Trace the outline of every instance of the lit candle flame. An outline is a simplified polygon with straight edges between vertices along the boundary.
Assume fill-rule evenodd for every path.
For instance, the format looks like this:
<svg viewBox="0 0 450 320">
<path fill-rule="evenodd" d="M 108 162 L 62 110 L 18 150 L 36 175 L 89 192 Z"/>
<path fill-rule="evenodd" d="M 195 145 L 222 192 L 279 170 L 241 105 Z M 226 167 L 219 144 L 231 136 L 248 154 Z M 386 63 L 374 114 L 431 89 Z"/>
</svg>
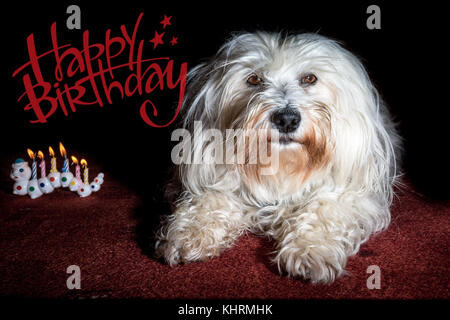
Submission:
<svg viewBox="0 0 450 320">
<path fill-rule="evenodd" d="M 30 149 L 27 149 L 27 152 L 30 158 L 34 160 L 35 156 L 34 152 Z"/>
<path fill-rule="evenodd" d="M 78 161 L 76 157 L 72 156 L 71 157 L 72 161 L 74 164 L 78 164 Z"/>
<path fill-rule="evenodd" d="M 66 156 L 66 150 L 61 142 L 60 141 L 59 145 L 61 156 L 67 157 Z"/>
<path fill-rule="evenodd" d="M 44 155 L 42 151 L 39 150 L 37 154 L 38 158 L 42 160 L 44 159 Z"/>
<path fill-rule="evenodd" d="M 51 157 L 54 157 L 54 152 L 52 148 L 53 147 L 49 147 L 49 153 Z"/>
<path fill-rule="evenodd" d="M 82 168 L 87 167 L 87 161 L 84 159 L 83 158 L 80 162 L 80 164 L 84 167 Z"/>
</svg>

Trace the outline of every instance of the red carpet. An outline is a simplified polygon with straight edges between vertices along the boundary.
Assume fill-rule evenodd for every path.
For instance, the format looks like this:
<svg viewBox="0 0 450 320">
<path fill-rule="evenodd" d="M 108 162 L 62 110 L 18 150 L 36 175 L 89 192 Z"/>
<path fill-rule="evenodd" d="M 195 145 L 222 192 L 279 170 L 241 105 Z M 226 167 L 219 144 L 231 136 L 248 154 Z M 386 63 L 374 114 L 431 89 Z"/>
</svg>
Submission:
<svg viewBox="0 0 450 320">
<path fill-rule="evenodd" d="M 105 181 L 100 191 L 83 200 L 68 190 L 60 190 L 35 200 L 10 194 L 12 182 L 8 180 L 8 172 L 1 173 L 0 213 L 0 296 L 87 299 L 92 298 L 258 298 L 332 299 L 339 298 L 402 299 L 449 299 L 449 293 L 449 202 L 429 202 L 409 187 L 399 193 L 392 211 L 393 221 L 388 231 L 378 235 L 363 246 L 359 254 L 348 261 L 348 274 L 331 285 L 312 285 L 302 281 L 279 276 L 275 266 L 270 264 L 270 256 L 273 246 L 270 241 L 251 235 L 243 236 L 234 247 L 211 261 L 170 268 L 149 256 L 136 235 L 140 222 L 136 218 L 136 211 L 155 217 L 163 212 L 149 206 L 143 207 L 143 200 L 130 189 L 121 185 L 111 172 L 105 172 Z M 81 269 L 81 290 L 67 290 L 66 285 L 66 268 L 70 265 L 78 265 Z M 366 270 L 369 265 L 378 265 L 381 270 L 381 289 L 369 290 L 366 286 L 367 275 Z M 92 175 L 99 173 L 93 166 Z"/>
</svg>

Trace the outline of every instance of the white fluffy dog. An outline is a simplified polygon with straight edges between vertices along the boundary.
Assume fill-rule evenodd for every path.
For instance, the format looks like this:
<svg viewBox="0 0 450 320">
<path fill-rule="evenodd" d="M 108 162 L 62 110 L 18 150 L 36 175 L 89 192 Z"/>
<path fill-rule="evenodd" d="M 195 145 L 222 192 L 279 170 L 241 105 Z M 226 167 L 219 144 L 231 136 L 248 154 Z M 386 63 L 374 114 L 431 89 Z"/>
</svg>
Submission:
<svg viewBox="0 0 450 320">
<path fill-rule="evenodd" d="M 189 73 L 187 93 L 184 102 L 184 127 L 192 133 L 194 129 L 194 121 L 200 121 L 204 130 L 212 128 L 221 130 L 265 128 L 278 131 L 279 139 L 269 140 L 279 154 L 278 169 L 271 175 L 261 175 L 258 165 L 200 164 L 187 163 L 179 166 L 179 175 L 182 191 L 172 214 L 167 217 L 157 234 L 156 252 L 171 265 L 205 260 L 218 255 L 225 249 L 231 247 L 238 237 L 248 230 L 269 236 L 277 243 L 274 259 L 280 271 L 315 282 L 331 282 L 344 273 L 347 258 L 355 254 L 370 235 L 386 228 L 390 221 L 390 206 L 393 195 L 393 186 L 396 181 L 396 154 L 400 141 L 386 108 L 362 65 L 355 56 L 334 41 L 316 34 L 283 35 L 260 32 L 238 35 L 225 44 L 211 60 L 196 67 Z M 193 154 L 210 152 L 211 141 L 197 139 L 192 146 Z"/>
</svg>

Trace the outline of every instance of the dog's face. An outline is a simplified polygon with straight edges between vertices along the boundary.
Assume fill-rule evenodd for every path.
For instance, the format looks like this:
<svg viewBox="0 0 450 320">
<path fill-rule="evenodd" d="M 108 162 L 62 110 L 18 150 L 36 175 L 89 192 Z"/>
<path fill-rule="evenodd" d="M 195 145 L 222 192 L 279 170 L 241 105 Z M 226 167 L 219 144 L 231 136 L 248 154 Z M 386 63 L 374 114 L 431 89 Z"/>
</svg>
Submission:
<svg viewBox="0 0 450 320">
<path fill-rule="evenodd" d="M 313 173 L 325 167 L 329 162 L 333 149 L 334 143 L 331 138 L 331 118 L 336 106 L 336 97 L 330 77 L 334 71 L 331 65 L 327 65 L 323 60 L 327 53 L 315 43 L 311 44 L 304 40 L 292 39 L 284 43 L 276 43 L 278 39 L 252 38 L 248 44 L 237 50 L 235 59 L 239 62 L 230 67 L 230 78 L 228 83 L 232 83 L 230 91 L 231 102 L 222 111 L 222 119 L 231 114 L 234 118 L 226 126 L 254 129 L 265 128 L 275 130 L 278 135 L 277 139 L 272 139 L 279 157 L 277 177 L 285 182 L 287 177 L 295 177 L 295 182 L 302 183 Z"/>
<path fill-rule="evenodd" d="M 226 43 L 211 61 L 195 68 L 190 74 L 191 83 L 188 89 L 186 127 L 194 120 L 201 121 L 206 127 L 222 129 L 270 129 L 278 132 L 278 139 L 272 142 L 279 153 L 279 168 L 276 178 L 290 189 L 296 189 L 307 180 L 334 168 L 342 174 L 343 179 L 347 179 L 374 146 L 377 127 L 382 122 L 378 113 L 378 97 L 364 69 L 356 57 L 333 41 L 315 34 L 304 34 L 282 38 L 279 34 L 258 33 L 241 35 Z M 244 166 L 243 174 L 255 182 L 255 170 Z"/>
</svg>

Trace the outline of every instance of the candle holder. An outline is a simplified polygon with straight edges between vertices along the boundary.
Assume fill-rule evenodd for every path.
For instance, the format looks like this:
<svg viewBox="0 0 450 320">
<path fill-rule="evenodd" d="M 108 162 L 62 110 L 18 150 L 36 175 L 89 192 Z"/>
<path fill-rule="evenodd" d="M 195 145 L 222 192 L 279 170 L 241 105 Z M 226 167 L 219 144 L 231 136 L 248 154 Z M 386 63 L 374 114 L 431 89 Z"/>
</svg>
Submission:
<svg viewBox="0 0 450 320">
<path fill-rule="evenodd" d="M 103 184 L 103 179 L 104 175 L 103 173 L 99 173 L 96 178 L 95 178 L 93 182 L 91 182 L 90 186 L 92 191 L 95 192 L 99 191 L 101 187 L 102 182 Z"/>
<path fill-rule="evenodd" d="M 55 172 L 50 172 L 48 175 L 48 179 L 51 184 L 53 188 L 57 188 L 61 187 L 61 173 L 57 171 Z"/>
<path fill-rule="evenodd" d="M 31 169 L 27 161 L 26 163 L 23 159 L 19 158 L 12 165 L 12 169 L 10 174 L 10 178 L 14 180 L 15 182 L 13 186 L 13 194 L 20 195 L 27 195 L 27 190 L 28 182 L 31 176 Z"/>
<path fill-rule="evenodd" d="M 80 180 L 75 177 L 71 180 L 71 181 L 69 185 L 70 192 L 71 191 L 77 191 L 80 187 L 82 184 Z"/>
<path fill-rule="evenodd" d="M 77 191 L 77 192 L 80 197 L 86 197 L 90 195 L 92 193 L 91 188 L 89 184 L 82 184 L 78 190 Z"/>
<path fill-rule="evenodd" d="M 40 189 L 38 185 L 38 181 L 37 179 L 33 179 L 28 182 L 27 189 L 28 195 L 32 198 L 30 199 L 35 199 L 41 196 L 42 196 L 43 192 Z"/>
<path fill-rule="evenodd" d="M 38 184 L 41 191 L 46 194 L 50 193 L 54 191 L 54 189 L 50 181 L 47 177 L 42 177 L 38 180 Z"/>
<path fill-rule="evenodd" d="M 93 180 L 96 182 L 100 184 L 100 185 L 103 184 L 104 180 L 104 175 L 103 173 L 99 173 L 95 179 Z"/>
<path fill-rule="evenodd" d="M 69 187 L 70 183 L 74 177 L 73 174 L 69 171 L 61 173 L 61 186 L 65 188 Z"/>
</svg>

